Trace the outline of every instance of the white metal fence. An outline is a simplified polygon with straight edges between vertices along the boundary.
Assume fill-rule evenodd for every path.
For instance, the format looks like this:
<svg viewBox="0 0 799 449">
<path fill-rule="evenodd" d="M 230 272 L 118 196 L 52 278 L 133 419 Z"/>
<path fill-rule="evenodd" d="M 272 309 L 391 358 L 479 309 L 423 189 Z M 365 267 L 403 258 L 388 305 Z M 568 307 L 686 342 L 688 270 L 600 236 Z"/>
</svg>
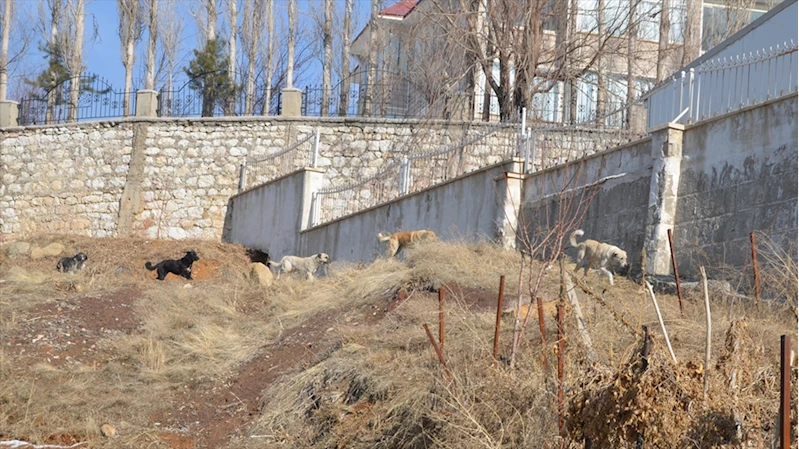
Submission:
<svg viewBox="0 0 799 449">
<path fill-rule="evenodd" d="M 240 168 L 239 192 L 251 187 L 265 183 L 302 168 L 309 167 L 317 168 L 320 129 L 316 128 L 313 133 L 309 133 L 290 146 L 258 159 L 245 159 Z"/>
<path fill-rule="evenodd" d="M 340 217 L 381 204 L 407 194 L 419 191 L 436 184 L 489 165 L 501 162 L 519 153 L 518 133 L 515 127 L 510 127 L 506 124 L 496 124 L 481 134 L 468 138 L 464 137 L 461 142 L 430 152 L 407 155 L 400 160 L 390 163 L 377 173 L 373 175 L 346 185 L 322 189 L 313 194 L 312 226 L 334 220 Z"/>
<path fill-rule="evenodd" d="M 777 97 L 797 91 L 797 43 L 792 41 L 745 55 L 718 58 L 707 61 L 696 67 L 676 74 L 668 81 L 655 88 L 646 95 L 648 114 L 648 126 L 653 127 L 669 122 L 692 123 L 761 103 Z"/>
</svg>

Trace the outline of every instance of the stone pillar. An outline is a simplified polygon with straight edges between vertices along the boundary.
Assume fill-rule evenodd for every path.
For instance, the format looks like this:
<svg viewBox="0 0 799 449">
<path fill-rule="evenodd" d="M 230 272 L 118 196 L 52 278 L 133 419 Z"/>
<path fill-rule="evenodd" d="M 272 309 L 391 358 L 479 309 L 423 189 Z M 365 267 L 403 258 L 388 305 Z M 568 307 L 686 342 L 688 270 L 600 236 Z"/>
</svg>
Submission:
<svg viewBox="0 0 799 449">
<path fill-rule="evenodd" d="M 629 122 L 630 130 L 633 134 L 643 136 L 646 132 L 648 111 L 646 107 L 640 104 L 635 104 L 630 106 L 629 113 Z"/>
<path fill-rule="evenodd" d="M 158 109 L 158 92 L 153 90 L 140 90 L 136 92 L 136 104 L 135 117 L 156 117 Z"/>
<path fill-rule="evenodd" d="M 304 168 L 303 190 L 300 228 L 298 232 L 311 228 L 313 225 L 313 218 L 314 208 L 317 207 L 317 211 L 320 210 L 314 202 L 314 194 L 323 187 L 323 180 L 325 171 L 321 169 L 309 168 Z M 298 245 L 300 239 L 297 239 Z M 301 248 L 295 248 L 298 250 Z"/>
<path fill-rule="evenodd" d="M 302 112 L 302 92 L 300 89 L 292 88 L 286 88 L 282 90 L 281 99 L 282 104 L 281 107 L 281 116 L 288 116 L 292 117 L 301 116 Z"/>
<path fill-rule="evenodd" d="M 646 273 L 654 275 L 668 275 L 672 273 L 671 256 L 668 240 L 667 230 L 674 228 L 677 210 L 678 188 L 680 179 L 684 126 L 676 123 L 671 123 L 650 130 L 652 150 L 653 165 L 650 183 L 647 223 L 644 244 L 647 256 L 646 267 Z"/>
<path fill-rule="evenodd" d="M 519 215 L 522 205 L 522 198 L 524 174 L 521 173 L 523 165 L 523 159 L 515 158 L 506 165 L 503 175 L 495 178 L 497 196 L 498 202 L 495 220 L 496 230 L 496 240 L 503 248 L 510 249 L 516 249 Z"/>
<path fill-rule="evenodd" d="M 0 101 L 0 128 L 11 127 L 18 126 L 18 120 L 19 104 L 16 102 L 8 100 L 3 100 L 5 101 Z"/>
<path fill-rule="evenodd" d="M 456 93 L 450 100 L 450 119 L 457 121 L 467 121 L 471 120 L 470 114 L 471 114 L 470 96 L 466 93 L 460 92 L 462 93 Z"/>
</svg>

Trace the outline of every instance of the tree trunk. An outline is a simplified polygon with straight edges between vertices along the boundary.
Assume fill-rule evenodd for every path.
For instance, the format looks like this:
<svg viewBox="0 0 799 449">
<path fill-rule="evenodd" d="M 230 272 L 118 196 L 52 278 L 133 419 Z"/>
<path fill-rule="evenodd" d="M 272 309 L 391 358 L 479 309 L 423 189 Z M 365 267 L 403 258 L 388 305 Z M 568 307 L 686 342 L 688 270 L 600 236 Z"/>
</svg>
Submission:
<svg viewBox="0 0 799 449">
<path fill-rule="evenodd" d="M 597 103 L 596 108 L 597 124 L 602 126 L 603 122 L 602 117 L 609 112 L 606 105 L 607 99 L 607 84 L 604 72 L 604 53 L 597 48 L 599 54 L 597 60 Z M 606 30 L 605 15 L 604 16 L 605 6 L 605 0 L 598 0 L 597 35 L 599 40 L 604 39 Z M 601 44 L 598 41 L 598 48 Z"/>
<path fill-rule="evenodd" d="M 230 28 L 229 43 L 228 66 L 228 78 L 231 83 L 235 84 L 236 56 L 237 56 L 236 49 L 236 39 L 238 27 L 238 15 L 237 4 L 238 0 L 228 0 L 229 11 L 229 24 Z"/>
<path fill-rule="evenodd" d="M 123 95 L 123 116 L 126 117 L 130 115 L 132 82 L 132 77 L 135 60 L 135 52 L 134 39 L 131 38 L 126 41 L 125 61 L 122 62 L 125 69 L 124 94 Z"/>
<path fill-rule="evenodd" d="M 54 46 L 57 44 L 59 36 L 59 30 L 58 26 L 61 19 L 61 0 L 54 0 L 51 4 L 51 11 L 50 18 L 51 22 L 50 31 L 50 38 L 49 45 Z M 47 108 L 45 116 L 45 123 L 53 123 L 55 119 L 55 114 L 56 100 L 59 93 L 51 91 L 47 93 Z M 54 65 L 54 61 L 57 57 L 55 52 L 56 48 L 51 48 L 50 59 L 50 66 Z M 63 51 L 63 49 L 59 49 L 59 51 Z"/>
<path fill-rule="evenodd" d="M 630 0 L 629 25 L 628 37 L 627 80 L 627 95 L 626 102 L 628 105 L 632 103 L 637 95 L 635 71 L 635 59 L 637 55 L 637 10 L 638 0 Z M 627 124 L 629 130 L 630 117 L 628 111 L 627 116 Z"/>
<path fill-rule="evenodd" d="M 266 9 L 268 41 L 265 65 L 266 78 L 265 83 L 266 87 L 265 98 L 264 115 L 269 115 L 270 113 L 271 96 L 272 92 L 273 68 L 274 38 L 274 0 L 266 0 Z"/>
<path fill-rule="evenodd" d="M 149 36 L 148 41 L 146 68 L 145 89 L 148 90 L 155 90 L 155 72 L 156 56 L 158 33 L 158 21 L 157 17 L 158 11 L 158 0 L 150 0 L 149 20 L 148 31 Z"/>
<path fill-rule="evenodd" d="M 332 0 L 324 0 L 324 17 L 323 36 L 324 56 L 322 101 L 320 114 L 323 116 L 329 115 L 330 96 L 332 72 L 332 44 L 333 38 L 332 34 L 333 8 L 333 4 Z"/>
<path fill-rule="evenodd" d="M 296 6 L 296 0 L 289 0 L 288 9 L 289 32 L 288 33 L 288 47 L 286 80 L 287 88 L 293 88 L 293 84 L 295 48 L 295 28 L 297 11 Z"/>
<path fill-rule="evenodd" d="M 338 116 L 346 116 L 349 108 L 349 98 L 351 81 L 350 76 L 350 35 L 353 10 L 353 0 L 346 0 L 345 7 L 342 41 L 342 59 L 341 70 L 340 95 Z"/>
<path fill-rule="evenodd" d="M 686 65 L 700 56 L 701 52 L 701 16 L 702 0 L 686 0 L 686 18 L 684 40 L 684 48 L 682 60 L 682 66 Z"/>
<path fill-rule="evenodd" d="M 69 91 L 69 98 L 68 121 L 72 122 L 77 121 L 78 115 L 78 105 L 81 85 L 80 78 L 83 69 L 82 64 L 82 56 L 85 14 L 85 0 L 74 0 L 77 2 L 73 6 L 73 13 L 75 28 L 75 33 L 73 37 L 73 47 L 69 59 L 69 71 L 72 78 Z"/>
<path fill-rule="evenodd" d="M 9 56 L 8 58 L 11 20 L 13 12 L 11 0 L 5 0 L 4 5 L 2 27 L 2 42 L 0 45 L 0 101 L 5 101 L 7 98 L 8 72 L 8 66 Z"/>
<path fill-rule="evenodd" d="M 658 50 L 656 80 L 658 82 L 662 81 L 668 74 L 666 67 L 667 61 L 670 29 L 671 31 L 670 14 L 671 9 L 670 4 L 670 0 L 662 0 L 662 6 L 659 29 L 659 37 Z"/>
<path fill-rule="evenodd" d="M 377 40 L 379 31 L 378 20 L 380 0 L 372 0 L 371 5 L 371 14 L 369 28 L 370 33 L 369 42 L 369 49 L 367 67 L 367 74 L 366 89 L 363 102 L 363 115 L 368 117 L 372 115 L 372 107 L 375 85 L 377 74 Z"/>
<path fill-rule="evenodd" d="M 258 49 L 260 45 L 261 31 L 263 24 L 263 0 L 245 0 L 244 13 L 242 28 L 243 38 L 247 60 L 247 68 L 245 96 L 245 115 L 253 115 L 255 106 L 255 81 Z"/>
<path fill-rule="evenodd" d="M 216 25 L 218 18 L 218 14 L 216 2 L 218 0 L 206 0 L 207 19 L 206 28 L 207 29 L 206 36 L 206 41 L 212 40 L 216 40 Z"/>
</svg>

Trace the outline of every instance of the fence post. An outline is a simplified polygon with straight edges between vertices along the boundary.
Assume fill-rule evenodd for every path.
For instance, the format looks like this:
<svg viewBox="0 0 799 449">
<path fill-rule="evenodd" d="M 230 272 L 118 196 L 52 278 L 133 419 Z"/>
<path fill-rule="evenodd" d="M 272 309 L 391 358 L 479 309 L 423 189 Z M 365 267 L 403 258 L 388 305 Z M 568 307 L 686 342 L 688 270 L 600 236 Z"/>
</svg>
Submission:
<svg viewBox="0 0 799 449">
<path fill-rule="evenodd" d="M 689 109 L 688 114 L 688 124 L 692 123 L 693 114 L 694 92 L 694 68 L 690 68 L 689 71 L 688 108 Z"/>
<path fill-rule="evenodd" d="M 317 126 L 315 133 L 312 160 L 312 166 L 313 168 L 317 168 L 317 167 L 319 152 L 320 130 Z"/>
<path fill-rule="evenodd" d="M 240 193 L 245 189 L 246 185 L 246 176 L 247 160 L 245 159 L 240 166 L 240 177 L 238 187 L 238 193 Z"/>
<path fill-rule="evenodd" d="M 522 107 L 521 117 L 520 136 L 519 143 L 517 153 L 517 157 L 523 157 L 522 151 L 526 146 L 526 114 L 527 110 L 526 107 Z"/>
<path fill-rule="evenodd" d="M 409 165 L 410 163 L 407 157 L 404 157 L 401 163 L 400 168 L 399 193 L 400 195 L 404 195 L 408 193 L 409 189 Z"/>
<path fill-rule="evenodd" d="M 790 367 L 791 361 L 790 353 L 792 348 L 790 335 L 781 335 L 781 359 L 780 368 L 781 376 L 780 399 L 779 422 L 780 444 L 781 449 L 790 449 L 790 438 L 791 432 L 790 419 L 791 411 L 790 407 L 791 377 Z"/>
</svg>

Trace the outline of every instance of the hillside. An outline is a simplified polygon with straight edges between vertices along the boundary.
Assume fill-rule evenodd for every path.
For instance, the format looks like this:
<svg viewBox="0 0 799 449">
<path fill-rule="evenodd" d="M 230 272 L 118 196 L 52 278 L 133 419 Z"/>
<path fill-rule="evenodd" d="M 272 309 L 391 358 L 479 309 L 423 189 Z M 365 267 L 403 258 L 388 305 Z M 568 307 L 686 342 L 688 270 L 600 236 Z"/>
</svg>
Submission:
<svg viewBox="0 0 799 449">
<path fill-rule="evenodd" d="M 85 270 L 74 275 L 55 272 L 57 256 L 33 260 L 24 255 L 0 258 L 0 443 L 11 440 L 90 448 L 439 448 L 558 447 L 557 356 L 557 321 L 554 312 L 562 281 L 558 267 L 548 269 L 539 294 L 544 300 L 545 347 L 533 310 L 513 367 L 510 362 L 514 314 L 502 314 L 498 366 L 491 366 L 499 277 L 505 275 L 504 308 L 514 308 L 519 294 L 520 255 L 491 246 L 436 243 L 410 250 L 405 261 L 379 259 L 368 265 L 333 262 L 326 275 L 312 283 L 295 278 L 281 279 L 266 288 L 247 278 L 250 261 L 243 247 L 206 241 L 154 241 L 49 235 L 30 240 L 32 244 L 62 243 L 68 256 L 81 250 L 90 256 Z M 565 437 L 568 447 L 583 447 L 582 436 L 591 435 L 596 447 L 632 447 L 640 434 L 649 447 L 770 447 L 773 443 L 779 398 L 779 354 L 781 333 L 796 336 L 795 291 L 784 292 L 792 301 L 770 301 L 757 307 L 744 297 L 712 292 L 712 358 L 710 367 L 704 367 L 705 316 L 699 293 L 691 290 L 682 315 L 675 295 L 657 294 L 678 363 L 672 364 L 649 297 L 637 282 L 617 276 L 614 288 L 592 271 L 575 289 L 596 357 L 591 363 L 570 305 L 564 317 Z M 176 257 L 193 248 L 201 258 L 193 270 L 194 282 L 170 276 L 162 283 L 142 267 L 144 262 Z M 423 325 L 438 339 L 438 288 L 444 291 L 445 342 L 442 349 L 447 371 L 440 364 Z M 642 325 L 648 326 L 653 340 L 647 368 L 641 366 Z M 776 287 L 781 267 L 765 265 L 762 269 Z M 703 372 L 711 374 L 708 400 L 703 402 Z M 114 426 L 114 437 L 101 436 L 102 423 Z M 529 271 L 523 270 L 522 293 L 528 292 Z"/>
</svg>

